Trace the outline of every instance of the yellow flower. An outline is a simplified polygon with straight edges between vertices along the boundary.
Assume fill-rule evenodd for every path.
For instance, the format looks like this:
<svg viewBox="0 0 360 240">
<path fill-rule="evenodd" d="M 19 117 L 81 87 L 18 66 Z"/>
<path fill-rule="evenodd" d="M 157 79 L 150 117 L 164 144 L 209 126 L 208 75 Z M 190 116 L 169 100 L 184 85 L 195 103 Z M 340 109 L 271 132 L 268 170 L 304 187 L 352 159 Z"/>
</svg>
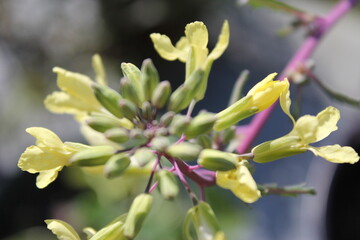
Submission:
<svg viewBox="0 0 360 240">
<path fill-rule="evenodd" d="M 236 102 L 216 115 L 218 119 L 214 126 L 214 130 L 219 131 L 223 130 L 252 115 L 256 113 L 264 110 L 272 105 L 279 97 L 285 101 L 289 91 L 289 84 L 287 78 L 283 81 L 273 81 L 273 78 L 278 74 L 272 73 L 260 82 L 255 85 L 248 93 L 247 95 Z"/>
<path fill-rule="evenodd" d="M 237 164 L 237 168 L 229 171 L 216 171 L 216 181 L 217 185 L 223 188 L 231 190 L 233 193 L 235 195 L 243 201 L 247 203 L 252 203 L 258 200 L 261 196 L 260 192 L 257 187 L 257 185 L 252 176 L 250 172 L 246 166 L 246 161 L 244 160 Z"/>
<path fill-rule="evenodd" d="M 201 85 L 197 91 L 196 100 L 201 100 L 204 96 L 206 89 L 208 76 L 213 62 L 221 56 L 227 47 L 229 42 L 229 25 L 226 20 L 223 24 L 222 29 L 215 47 L 210 53 L 207 47 L 208 41 L 208 30 L 203 22 L 197 21 L 186 25 L 185 30 L 185 36 L 181 37 L 174 47 L 168 36 L 157 33 L 154 33 L 150 35 L 156 50 L 162 58 L 170 61 L 177 60 L 177 59 L 182 62 L 186 62 L 186 79 L 196 70 L 200 68 L 205 71 L 205 73 Z"/>
<path fill-rule="evenodd" d="M 61 171 L 63 167 L 69 165 L 69 158 L 79 150 L 87 147 L 85 145 L 68 142 L 63 143 L 57 135 L 48 129 L 39 127 L 34 127 L 26 129 L 27 132 L 36 138 L 36 144 L 27 148 L 20 158 L 17 166 L 24 171 L 28 171 L 30 173 L 40 173 L 37 177 L 36 184 L 37 188 L 43 188 L 45 187 L 56 179 L 59 171 Z"/>
<path fill-rule="evenodd" d="M 359 156 L 352 147 L 342 147 L 339 145 L 334 145 L 319 147 L 314 147 L 308 144 L 317 142 L 327 137 L 333 131 L 337 130 L 337 123 L 340 118 L 339 110 L 330 106 L 325 109 L 315 116 L 307 115 L 303 116 L 296 121 L 292 130 L 289 134 L 274 140 L 262 143 L 251 150 L 254 155 L 254 161 L 262 163 L 301 153 L 309 150 L 317 156 L 319 156 L 331 162 L 338 163 L 349 163 L 353 164 L 359 160 Z M 288 103 L 282 105 L 284 110 L 288 112 L 288 109 L 290 105 L 290 101 L 288 99 Z"/>
</svg>

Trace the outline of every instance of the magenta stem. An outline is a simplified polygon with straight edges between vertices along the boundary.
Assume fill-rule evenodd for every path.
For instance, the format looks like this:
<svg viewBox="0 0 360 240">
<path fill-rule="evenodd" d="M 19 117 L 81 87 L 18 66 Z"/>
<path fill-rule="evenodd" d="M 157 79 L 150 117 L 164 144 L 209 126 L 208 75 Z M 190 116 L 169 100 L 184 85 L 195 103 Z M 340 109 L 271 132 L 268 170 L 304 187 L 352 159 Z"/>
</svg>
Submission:
<svg viewBox="0 0 360 240">
<path fill-rule="evenodd" d="M 330 12 L 323 18 L 319 18 L 315 19 L 314 23 L 316 28 L 305 40 L 293 56 L 285 68 L 282 72 L 279 78 L 281 80 L 288 76 L 291 72 L 296 71 L 296 69 L 308 59 L 312 54 L 322 38 L 337 22 L 357 4 L 360 2 L 359 0 L 342 0 L 334 6 Z M 247 125 L 246 133 L 243 140 L 236 150 L 240 153 L 245 153 L 250 147 L 274 109 L 277 104 L 273 104 L 272 106 L 254 116 L 252 120 L 249 125 Z"/>
</svg>

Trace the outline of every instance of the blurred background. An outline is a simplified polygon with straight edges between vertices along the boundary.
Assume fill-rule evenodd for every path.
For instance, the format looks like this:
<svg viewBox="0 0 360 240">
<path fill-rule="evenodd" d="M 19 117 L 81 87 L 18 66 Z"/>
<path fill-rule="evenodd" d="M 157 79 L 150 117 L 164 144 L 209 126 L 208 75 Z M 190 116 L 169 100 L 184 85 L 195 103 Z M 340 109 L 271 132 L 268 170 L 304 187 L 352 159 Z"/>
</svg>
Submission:
<svg viewBox="0 0 360 240">
<path fill-rule="evenodd" d="M 215 113 L 226 107 L 234 82 L 243 69 L 250 70 L 250 79 L 245 88 L 249 88 L 272 72 L 281 72 L 306 35 L 306 31 L 300 30 L 281 38 L 276 32 L 289 26 L 294 19 L 290 14 L 259 8 L 239 7 L 239 1 L 229 0 L 106 0 L 69 0 L 59 1 L 37 0 L 0 0 L 0 233 L 0 239 L 56 239 L 44 225 L 43 219 L 58 218 L 69 222 L 80 232 L 83 227 L 91 226 L 97 229 L 126 211 L 134 194 L 143 190 L 144 180 L 136 178 L 105 180 L 101 177 L 91 178 L 77 170 L 67 169 L 61 172 L 59 178 L 45 189 L 40 190 L 35 187 L 35 176 L 17 169 L 17 161 L 26 147 L 34 144 L 34 139 L 24 131 L 27 127 L 40 126 L 51 129 L 65 141 L 85 142 L 81 135 L 77 124 L 70 116 L 52 114 L 45 109 L 43 102 L 45 96 L 56 90 L 56 77 L 52 70 L 55 65 L 68 70 L 94 76 L 91 66 L 91 56 L 95 53 L 101 54 L 105 64 L 110 85 L 116 89 L 121 75 L 120 62 L 131 62 L 139 67 L 144 59 L 151 58 L 159 71 L 161 79 L 171 81 L 174 87 L 180 85 L 184 79 L 184 64 L 177 62 L 169 62 L 160 58 L 153 48 L 148 34 L 155 32 L 166 34 L 175 42 L 182 35 L 186 24 L 196 20 L 202 21 L 207 25 L 210 36 L 210 50 L 214 46 L 224 20 L 229 19 L 231 34 L 229 47 L 223 56 L 215 62 L 210 77 L 206 98 L 196 106 L 196 111 L 205 108 Z M 360 194 L 357 189 L 360 182 L 359 164 L 338 166 L 306 153 L 300 156 L 256 166 L 255 178 L 258 183 L 277 183 L 282 186 L 303 183 L 316 188 L 318 195 L 293 198 L 267 196 L 252 205 L 244 204 L 227 191 L 215 187 L 208 189 L 207 193 L 221 224 L 230 239 L 298 240 L 319 239 L 360 239 Z M 360 27 L 360 13 L 358 7 L 344 18 L 326 37 L 313 56 L 316 63 L 315 74 L 331 88 L 360 100 Z M 332 105 L 340 109 L 342 117 L 339 123 L 339 129 L 320 145 L 335 144 L 350 145 L 359 150 L 359 110 L 329 99 L 314 83 L 302 88 L 301 114 L 316 114 L 328 105 Z M 173 202 L 158 199 L 138 239 L 181 239 L 181 223 L 187 208 L 191 206 L 190 200 L 185 196 Z M 275 138 L 287 133 L 292 127 L 286 116 L 277 108 L 255 143 Z M 305 1 L 283 1 L 317 15 L 325 15 L 336 2 L 327 0 Z"/>
</svg>

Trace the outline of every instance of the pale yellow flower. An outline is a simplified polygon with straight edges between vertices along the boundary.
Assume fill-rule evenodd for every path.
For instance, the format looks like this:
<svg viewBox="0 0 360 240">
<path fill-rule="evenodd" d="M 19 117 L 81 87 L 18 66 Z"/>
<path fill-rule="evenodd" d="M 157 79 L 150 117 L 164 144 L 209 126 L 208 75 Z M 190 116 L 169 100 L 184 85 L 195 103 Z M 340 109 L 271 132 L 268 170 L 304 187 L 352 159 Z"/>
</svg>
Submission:
<svg viewBox="0 0 360 240">
<path fill-rule="evenodd" d="M 259 112 L 264 110 L 272 105 L 279 97 L 285 101 L 286 101 L 286 97 L 289 91 L 289 83 L 287 79 L 283 81 L 278 81 L 280 80 L 273 81 L 274 77 L 278 74 L 275 73 L 270 74 L 264 79 L 255 85 L 247 94 L 247 95 L 236 102 L 216 115 L 217 119 L 214 126 L 214 130 L 219 131 L 223 130 L 252 115 Z"/>
<path fill-rule="evenodd" d="M 226 20 L 223 24 L 222 29 L 217 42 L 214 48 L 210 53 L 207 47 L 208 41 L 208 30 L 203 22 L 197 21 L 186 25 L 185 30 L 185 36 L 181 37 L 174 47 L 168 36 L 157 33 L 154 33 L 150 35 L 156 50 L 162 58 L 170 61 L 177 60 L 182 62 L 186 62 L 186 79 L 196 70 L 200 68 L 205 71 L 205 74 L 201 85 L 197 91 L 196 100 L 201 100 L 204 96 L 206 89 L 208 76 L 213 62 L 220 57 L 228 46 L 230 33 L 229 32 L 229 25 Z"/>
<path fill-rule="evenodd" d="M 227 189 L 232 190 L 233 194 L 243 201 L 247 203 L 252 203 L 258 200 L 261 196 L 261 194 L 257 187 L 257 185 L 252 176 L 249 170 L 246 166 L 246 161 L 244 160 L 237 164 L 237 168 L 229 171 L 216 171 L 216 184 L 221 187 Z"/>
<path fill-rule="evenodd" d="M 339 110 L 330 106 L 325 109 L 315 116 L 307 115 L 303 116 L 296 121 L 292 130 L 289 134 L 274 140 L 263 143 L 253 148 L 252 152 L 254 155 L 254 161 L 264 163 L 304 152 L 308 150 L 321 157 L 331 162 L 338 163 L 356 163 L 360 158 L 353 148 L 347 146 L 343 147 L 339 145 L 334 145 L 319 147 L 314 147 L 308 144 L 320 141 L 327 137 L 333 131 L 337 130 L 337 123 L 340 118 Z M 284 110 L 288 112 L 288 108 L 290 105 L 290 100 L 288 103 L 282 105 Z"/>
<path fill-rule="evenodd" d="M 63 143 L 57 135 L 48 129 L 39 127 L 34 127 L 26 129 L 27 132 L 36 138 L 36 145 L 33 145 L 27 148 L 23 154 L 21 155 L 17 166 L 24 171 L 28 171 L 30 173 L 40 173 L 37 177 L 36 184 L 37 188 L 43 188 L 45 187 L 56 179 L 59 171 L 61 171 L 63 167 L 69 165 L 69 160 L 73 154 L 86 147 L 85 145 L 68 142 Z"/>
</svg>

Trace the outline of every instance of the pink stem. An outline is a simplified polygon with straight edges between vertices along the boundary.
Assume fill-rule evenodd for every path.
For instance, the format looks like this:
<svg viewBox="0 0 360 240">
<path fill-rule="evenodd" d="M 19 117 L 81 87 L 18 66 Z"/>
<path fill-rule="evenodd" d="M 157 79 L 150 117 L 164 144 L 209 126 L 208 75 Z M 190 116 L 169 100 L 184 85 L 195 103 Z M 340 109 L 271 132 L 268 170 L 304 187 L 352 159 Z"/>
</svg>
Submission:
<svg viewBox="0 0 360 240">
<path fill-rule="evenodd" d="M 279 79 L 283 79 L 289 75 L 292 71 L 296 71 L 297 67 L 304 63 L 312 54 L 322 38 L 339 20 L 357 4 L 359 3 L 359 0 L 343 0 L 336 4 L 333 8 L 328 15 L 323 18 L 315 19 L 314 23 L 316 27 L 315 31 L 305 39 L 303 43 L 294 55 L 285 68 L 279 78 Z M 264 125 L 267 120 L 274 109 L 276 104 L 273 104 L 272 106 L 265 110 L 259 113 L 253 118 L 251 122 L 247 127 L 246 133 L 243 140 L 236 150 L 240 153 L 243 153 L 247 151 Z"/>
</svg>

